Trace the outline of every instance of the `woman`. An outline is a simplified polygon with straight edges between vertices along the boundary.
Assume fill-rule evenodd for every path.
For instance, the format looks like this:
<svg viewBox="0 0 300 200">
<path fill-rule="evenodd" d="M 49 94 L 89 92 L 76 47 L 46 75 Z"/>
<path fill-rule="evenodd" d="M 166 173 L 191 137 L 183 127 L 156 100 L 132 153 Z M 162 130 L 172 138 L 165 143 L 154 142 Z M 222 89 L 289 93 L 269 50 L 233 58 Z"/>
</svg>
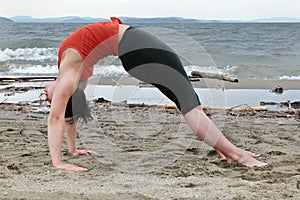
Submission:
<svg viewBox="0 0 300 200">
<path fill-rule="evenodd" d="M 85 26 L 77 30 L 64 40 L 59 49 L 58 58 L 59 73 L 56 81 L 48 84 L 46 88 L 48 99 L 51 104 L 48 122 L 48 141 L 52 162 L 54 167 L 67 170 L 86 171 L 87 169 L 76 165 L 63 163 L 61 159 L 61 148 L 64 131 L 65 131 L 69 147 L 69 152 L 73 155 L 89 155 L 96 152 L 85 150 L 78 150 L 76 147 L 76 127 L 74 122 L 79 116 L 87 120 L 91 117 L 88 111 L 85 100 L 85 96 L 83 91 L 87 84 L 87 79 L 93 74 L 93 65 L 101 59 L 107 56 L 112 55 L 119 56 L 126 71 L 133 76 L 145 82 L 150 83 L 157 87 L 161 92 L 174 102 L 183 114 L 187 123 L 198 137 L 205 142 L 216 149 L 220 158 L 225 159 L 230 163 L 237 162 L 250 167 L 257 166 L 261 167 L 267 164 L 254 159 L 259 156 L 254 153 L 243 150 L 237 147 L 227 140 L 215 125 L 206 115 L 203 111 L 199 100 L 188 78 L 178 57 L 171 48 L 155 37 L 147 33 L 136 28 L 125 25 L 117 18 L 111 17 L 112 22 L 102 22 Z"/>
</svg>

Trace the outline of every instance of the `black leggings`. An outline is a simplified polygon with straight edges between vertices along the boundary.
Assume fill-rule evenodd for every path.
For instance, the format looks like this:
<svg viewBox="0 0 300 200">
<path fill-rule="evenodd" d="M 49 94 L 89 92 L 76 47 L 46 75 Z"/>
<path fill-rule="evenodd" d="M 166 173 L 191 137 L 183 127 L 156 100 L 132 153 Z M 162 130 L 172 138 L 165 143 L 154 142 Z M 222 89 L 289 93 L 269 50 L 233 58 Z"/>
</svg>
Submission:
<svg viewBox="0 0 300 200">
<path fill-rule="evenodd" d="M 201 104 L 198 97 L 193 88 L 178 56 L 172 49 L 159 39 L 148 33 L 137 28 L 129 27 L 125 32 L 122 39 L 119 44 L 119 57 L 125 70 L 134 77 L 140 80 L 153 85 L 159 89 L 162 93 L 175 103 L 179 110 L 184 114 Z"/>
</svg>

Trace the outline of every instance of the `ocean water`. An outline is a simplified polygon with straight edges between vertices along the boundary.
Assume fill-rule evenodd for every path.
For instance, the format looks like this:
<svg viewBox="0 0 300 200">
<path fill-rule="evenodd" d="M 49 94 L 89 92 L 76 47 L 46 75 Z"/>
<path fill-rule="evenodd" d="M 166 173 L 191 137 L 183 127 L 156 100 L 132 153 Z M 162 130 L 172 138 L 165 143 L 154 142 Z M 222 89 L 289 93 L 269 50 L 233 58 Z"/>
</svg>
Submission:
<svg viewBox="0 0 300 200">
<path fill-rule="evenodd" d="M 188 74 L 194 70 L 209 72 L 224 73 L 240 78 L 265 79 L 300 79 L 300 23 L 234 23 L 230 24 L 133 24 L 134 26 L 142 28 L 153 33 L 172 47 L 182 59 L 185 68 Z M 60 44 L 64 38 L 84 24 L 35 23 L 6 23 L 0 25 L 0 75 L 57 75 L 57 51 Z M 102 76 L 127 76 L 117 57 L 112 56 L 105 59 L 96 64 L 94 74 Z"/>
</svg>

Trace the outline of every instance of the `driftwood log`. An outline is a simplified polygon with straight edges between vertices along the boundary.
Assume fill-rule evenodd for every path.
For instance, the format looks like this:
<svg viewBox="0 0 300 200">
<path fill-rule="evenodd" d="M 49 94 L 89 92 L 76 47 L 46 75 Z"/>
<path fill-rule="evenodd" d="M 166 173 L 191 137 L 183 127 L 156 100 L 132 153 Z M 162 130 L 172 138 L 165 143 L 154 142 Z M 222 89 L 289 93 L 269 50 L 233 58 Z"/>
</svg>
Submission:
<svg viewBox="0 0 300 200">
<path fill-rule="evenodd" d="M 154 104 L 136 103 L 129 103 L 125 100 L 126 101 L 116 102 L 112 104 L 110 103 L 112 102 L 103 98 L 99 98 L 93 101 L 97 102 L 96 103 L 112 105 L 117 106 L 123 106 L 131 108 L 138 107 L 159 107 L 167 109 L 177 109 L 177 106 L 173 104 Z M 203 109 L 206 110 L 219 110 L 238 111 L 267 111 L 267 107 L 265 106 L 252 107 L 247 105 L 238 105 L 240 106 L 232 107 L 215 107 L 203 106 Z M 246 107 L 241 107 L 241 106 L 245 106 Z"/>
<path fill-rule="evenodd" d="M 203 106 L 203 109 L 206 110 L 217 110 L 240 111 L 267 111 L 267 107 L 266 106 L 250 107 L 215 107 Z M 159 107 L 167 109 L 177 109 L 176 105 L 162 104 L 128 104 L 128 106 L 132 108 L 133 107 Z"/>
<path fill-rule="evenodd" d="M 263 106 L 251 107 L 210 107 L 204 106 L 203 109 L 206 110 L 219 110 L 234 111 L 266 111 L 268 110 L 267 107 Z"/>
<path fill-rule="evenodd" d="M 57 78 L 53 76 L 31 76 L 17 77 L 13 77 L 7 76 L 9 77 L 0 77 L 0 82 L 11 81 L 33 81 L 31 82 L 35 81 L 50 80 L 54 80 Z"/>
<path fill-rule="evenodd" d="M 226 81 L 233 82 L 237 83 L 239 79 L 231 77 L 227 75 L 218 74 L 214 73 L 209 73 L 196 71 L 192 71 L 191 74 L 194 77 L 204 78 L 217 79 Z"/>
<path fill-rule="evenodd" d="M 300 101 L 296 101 L 292 102 L 291 101 L 287 101 L 285 102 L 260 102 L 260 105 L 264 106 L 267 105 L 277 105 L 283 107 L 283 106 L 285 107 L 297 109 L 300 109 Z"/>
</svg>

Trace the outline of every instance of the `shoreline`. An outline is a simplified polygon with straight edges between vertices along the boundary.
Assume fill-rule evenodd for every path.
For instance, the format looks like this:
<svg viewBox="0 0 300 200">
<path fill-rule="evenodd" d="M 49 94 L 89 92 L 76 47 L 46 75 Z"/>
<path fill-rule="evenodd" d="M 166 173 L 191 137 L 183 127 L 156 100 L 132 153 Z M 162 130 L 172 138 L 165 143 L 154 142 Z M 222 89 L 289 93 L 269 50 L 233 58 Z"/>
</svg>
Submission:
<svg viewBox="0 0 300 200">
<path fill-rule="evenodd" d="M 239 81 L 238 83 L 234 83 L 215 79 L 210 79 L 204 78 L 199 81 L 192 82 L 192 85 L 196 88 L 213 88 L 236 89 L 273 89 L 278 86 L 280 86 L 287 90 L 300 90 L 300 80 L 291 80 L 269 79 L 238 79 Z M 89 80 L 89 84 L 94 85 L 116 85 L 116 81 L 120 85 L 128 85 L 143 86 L 147 86 L 152 87 L 151 85 L 145 84 L 138 80 L 132 77 L 98 77 L 94 76 Z"/>
<path fill-rule="evenodd" d="M 237 78 L 239 82 L 235 83 L 216 79 L 203 78 L 199 78 L 198 81 L 191 81 L 192 85 L 196 88 L 219 88 L 221 87 L 225 89 L 273 89 L 278 86 L 280 86 L 284 89 L 289 90 L 300 90 L 300 80 L 296 80 L 290 79 L 292 80 L 280 79 L 261 79 Z M 96 76 L 92 76 L 88 81 L 89 84 L 94 85 L 127 85 L 142 86 L 140 87 L 146 86 L 153 87 L 150 85 L 142 82 L 138 80 L 133 77 L 129 76 L 119 77 L 121 76 L 108 77 Z M 0 83 L 1 89 L 6 85 L 18 83 L 23 83 L 27 82 L 28 83 L 41 82 L 41 83 L 50 81 L 55 80 L 56 76 L 27 76 L 29 75 L 23 76 L 13 76 L 7 75 L 9 76 L 0 76 Z"/>
<path fill-rule="evenodd" d="M 281 107 L 281 102 L 296 102 L 300 101 L 300 80 L 267 80 L 245 79 L 239 79 L 239 83 L 234 83 L 212 79 L 201 79 L 201 82 L 192 82 L 196 92 L 199 95 L 202 105 L 212 107 L 234 107 L 242 105 L 246 105 L 252 107 L 258 107 L 262 103 L 269 102 L 273 104 L 266 107 L 271 110 L 282 110 L 286 111 L 289 108 Z M 128 103 L 163 104 L 168 104 L 173 105 L 173 103 L 151 85 L 143 83 L 132 77 L 94 77 L 88 81 L 88 85 L 85 91 L 88 100 L 91 101 L 100 98 L 104 98 L 113 102 L 118 102 L 127 101 Z M 25 78 L 26 81 L 4 81 L 0 86 L 0 103 L 29 103 L 41 101 L 44 97 L 44 88 L 48 81 L 54 80 L 50 75 L 49 77 L 41 77 L 37 79 L 33 79 Z M 283 88 L 281 94 L 272 92 L 277 87 Z"/>
</svg>

